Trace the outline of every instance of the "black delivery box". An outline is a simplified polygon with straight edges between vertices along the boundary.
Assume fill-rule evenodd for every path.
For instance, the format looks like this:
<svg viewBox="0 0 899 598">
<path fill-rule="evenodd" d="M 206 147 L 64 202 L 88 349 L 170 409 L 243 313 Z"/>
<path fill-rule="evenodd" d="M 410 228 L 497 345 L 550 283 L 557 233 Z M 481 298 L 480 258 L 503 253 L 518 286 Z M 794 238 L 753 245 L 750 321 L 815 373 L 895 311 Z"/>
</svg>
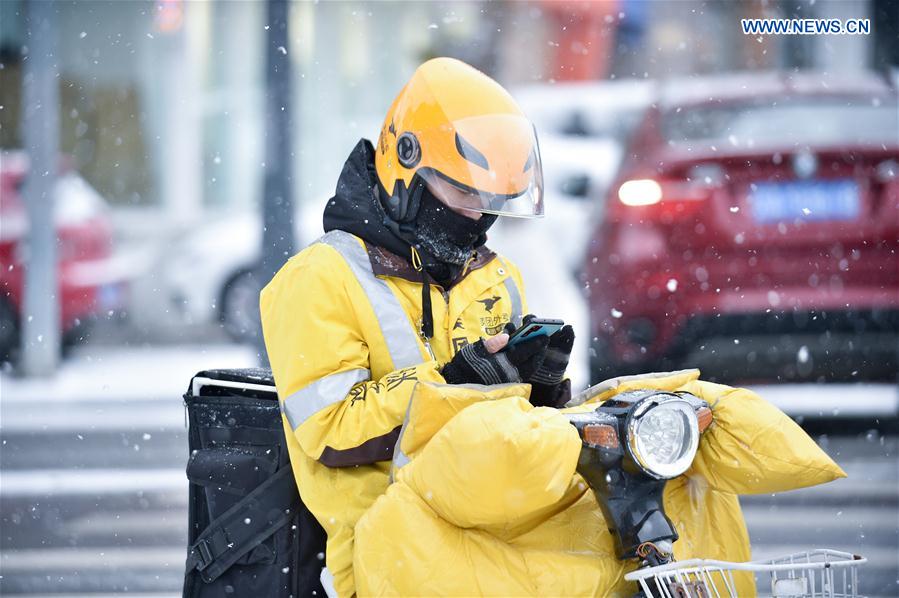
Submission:
<svg viewBox="0 0 899 598">
<path fill-rule="evenodd" d="M 274 380 L 269 369 L 208 369 L 193 376 L 184 400 L 188 419 L 189 459 L 186 470 L 189 483 L 189 528 L 187 561 L 183 594 L 184 598 L 220 598 L 224 597 L 283 598 L 307 596 L 325 597 L 320 580 L 325 548 L 325 532 L 302 502 L 291 470 Z"/>
</svg>

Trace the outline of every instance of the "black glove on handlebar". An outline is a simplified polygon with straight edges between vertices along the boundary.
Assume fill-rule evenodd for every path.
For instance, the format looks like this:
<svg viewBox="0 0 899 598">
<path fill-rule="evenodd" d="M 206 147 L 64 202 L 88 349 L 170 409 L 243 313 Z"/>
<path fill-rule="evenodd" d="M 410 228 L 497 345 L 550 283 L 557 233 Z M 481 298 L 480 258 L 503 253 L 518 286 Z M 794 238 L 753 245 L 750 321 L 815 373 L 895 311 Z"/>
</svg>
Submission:
<svg viewBox="0 0 899 598">
<path fill-rule="evenodd" d="M 482 340 L 464 346 L 442 370 L 442 374 L 446 381 L 451 384 L 475 383 L 488 385 L 506 383 L 514 383 L 526 381 L 534 375 L 541 366 L 549 340 L 545 337 L 535 337 L 511 347 L 507 347 L 493 354 L 489 353 Z"/>
</svg>

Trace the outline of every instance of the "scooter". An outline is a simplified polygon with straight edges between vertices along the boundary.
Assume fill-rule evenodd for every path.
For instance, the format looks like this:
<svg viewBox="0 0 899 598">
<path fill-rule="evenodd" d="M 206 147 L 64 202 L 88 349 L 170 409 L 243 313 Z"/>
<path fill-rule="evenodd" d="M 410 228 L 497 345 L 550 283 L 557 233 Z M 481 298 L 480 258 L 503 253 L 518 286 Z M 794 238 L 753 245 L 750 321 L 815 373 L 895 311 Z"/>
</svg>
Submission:
<svg viewBox="0 0 899 598">
<path fill-rule="evenodd" d="M 184 396 L 190 455 L 186 473 L 190 481 L 188 549 L 183 597 L 188 598 L 255 595 L 270 598 L 326 594 L 319 580 L 325 549 L 325 533 L 299 497 L 290 470 L 277 396 L 270 370 L 207 370 L 194 376 Z M 858 597 L 858 569 L 867 559 L 834 550 L 816 550 L 763 562 L 735 563 L 698 559 L 677 562 L 672 555 L 678 531 L 665 513 L 662 497 L 666 482 L 688 471 L 698 450 L 703 432 L 713 423 L 713 412 L 706 402 L 688 393 L 639 390 L 619 394 L 590 411 L 567 416 L 582 440 L 577 470 L 594 493 L 615 538 L 618 558 L 635 561 L 638 567 L 624 578 L 638 583 L 643 598 L 706 598 L 737 595 L 733 571 L 769 574 L 772 597 Z M 575 398 L 576 403 L 588 400 L 600 385 Z"/>
<path fill-rule="evenodd" d="M 639 598 L 703 598 L 738 595 L 732 572 L 743 571 L 769 575 L 771 597 L 858 597 L 858 566 L 867 562 L 865 557 L 828 549 L 813 550 L 764 561 L 738 563 L 701 559 L 678 562 L 673 557 L 673 543 L 679 538 L 675 526 L 665 513 L 662 498 L 666 483 L 689 469 L 698 450 L 702 433 L 713 423 L 713 414 L 709 404 L 690 393 L 637 390 L 619 394 L 590 412 L 568 415 L 582 441 L 577 470 L 592 490 L 615 538 L 618 559 L 638 561 L 638 569 L 626 574 L 625 579 L 639 583 Z"/>
</svg>

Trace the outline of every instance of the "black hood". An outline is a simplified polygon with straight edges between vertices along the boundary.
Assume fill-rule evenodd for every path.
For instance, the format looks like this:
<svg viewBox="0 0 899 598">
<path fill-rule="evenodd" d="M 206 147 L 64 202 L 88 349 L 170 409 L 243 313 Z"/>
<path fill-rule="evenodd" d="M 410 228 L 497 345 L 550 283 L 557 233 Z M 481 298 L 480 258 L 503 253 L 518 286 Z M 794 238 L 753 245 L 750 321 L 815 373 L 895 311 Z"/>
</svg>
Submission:
<svg viewBox="0 0 899 598">
<path fill-rule="evenodd" d="M 380 192 L 374 164 L 374 150 L 370 141 L 362 138 L 354 148 L 345 163 L 337 183 L 335 194 L 328 202 L 323 215 L 323 231 L 340 230 L 354 234 L 368 243 L 381 247 L 408 260 L 411 253 L 410 244 L 391 231 L 386 224 L 388 220 L 378 198 Z"/>
<path fill-rule="evenodd" d="M 408 235 L 401 236 L 400 227 L 390 220 L 379 199 L 383 192 L 378 181 L 374 163 L 374 149 L 370 141 L 362 138 L 352 151 L 345 163 L 338 181 L 335 194 L 328 202 L 323 215 L 324 231 L 339 230 L 351 233 L 361 238 L 367 243 L 380 247 L 411 262 L 411 246 L 414 244 L 422 259 L 424 267 L 435 280 L 448 287 L 461 271 L 463 266 L 442 262 L 415 240 L 411 230 Z M 471 249 L 482 246 L 486 241 L 486 235 L 481 235 Z"/>
</svg>

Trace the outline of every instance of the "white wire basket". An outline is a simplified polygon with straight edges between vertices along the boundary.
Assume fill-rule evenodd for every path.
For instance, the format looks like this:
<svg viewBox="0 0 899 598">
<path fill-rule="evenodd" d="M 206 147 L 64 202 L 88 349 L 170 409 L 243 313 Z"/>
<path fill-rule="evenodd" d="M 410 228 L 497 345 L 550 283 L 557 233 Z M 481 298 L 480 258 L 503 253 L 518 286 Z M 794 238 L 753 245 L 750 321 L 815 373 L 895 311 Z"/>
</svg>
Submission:
<svg viewBox="0 0 899 598">
<path fill-rule="evenodd" d="M 702 559 L 692 559 L 634 571 L 625 575 L 625 580 L 638 582 L 646 596 L 662 598 L 719 598 L 723 596 L 738 597 L 737 588 L 734 578 L 734 572 L 749 572 L 755 575 L 759 596 L 769 596 L 773 598 L 858 598 L 858 566 L 866 563 L 867 559 L 858 555 L 827 549 L 817 549 L 792 554 L 767 560 L 739 563 Z"/>
</svg>

